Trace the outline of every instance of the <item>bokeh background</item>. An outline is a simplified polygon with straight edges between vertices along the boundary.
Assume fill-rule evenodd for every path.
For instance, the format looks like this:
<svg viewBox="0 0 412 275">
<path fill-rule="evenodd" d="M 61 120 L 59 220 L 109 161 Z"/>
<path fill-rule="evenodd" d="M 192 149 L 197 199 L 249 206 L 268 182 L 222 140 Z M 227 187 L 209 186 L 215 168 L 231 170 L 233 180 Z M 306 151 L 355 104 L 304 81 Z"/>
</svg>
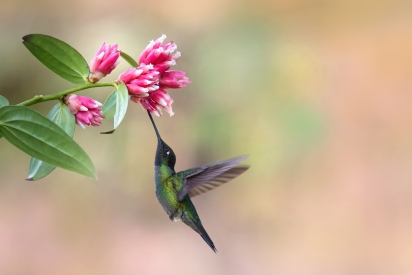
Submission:
<svg viewBox="0 0 412 275">
<path fill-rule="evenodd" d="M 251 169 L 236 180 L 193 200 L 203 223 L 219 251 L 216 256 L 199 236 L 181 223 L 171 223 L 154 196 L 153 164 L 156 141 L 154 132 L 145 112 L 137 104 L 131 104 L 125 119 L 114 135 L 99 135 L 113 126 L 110 120 L 100 128 L 76 129 L 75 139 L 89 154 L 98 172 L 99 182 L 58 168 L 48 178 L 35 182 L 25 181 L 30 158 L 4 140 L 0 139 L 0 274 L 300 274 L 412 274 L 412 2 L 383 0 L 335 1 L 307 0 L 280 1 L 254 0 L 106 1 L 1 0 L 0 5 L 0 94 L 16 104 L 37 94 L 53 93 L 74 86 L 55 75 L 34 58 L 21 43 L 21 37 L 30 33 L 42 33 L 54 36 L 74 46 L 89 62 L 102 43 L 119 44 L 120 49 L 137 58 L 148 42 L 164 33 L 177 44 L 182 55 L 175 69 L 187 71 L 192 83 L 187 88 L 170 92 L 175 101 L 173 118 L 166 115 L 156 121 L 164 139 L 177 153 L 177 171 L 241 154 L 251 154 L 247 161 Z M 80 92 L 103 102 L 112 90 L 102 88 Z M 32 107 L 46 115 L 55 103 L 47 102 Z M 107 80 L 114 79 L 129 66 L 123 61 Z"/>
</svg>

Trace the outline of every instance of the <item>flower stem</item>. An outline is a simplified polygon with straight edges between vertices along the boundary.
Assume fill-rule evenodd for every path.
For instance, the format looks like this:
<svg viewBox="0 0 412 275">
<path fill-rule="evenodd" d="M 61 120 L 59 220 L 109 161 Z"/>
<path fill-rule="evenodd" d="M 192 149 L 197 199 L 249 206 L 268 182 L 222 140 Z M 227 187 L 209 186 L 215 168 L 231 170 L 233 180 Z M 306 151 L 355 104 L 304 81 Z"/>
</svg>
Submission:
<svg viewBox="0 0 412 275">
<path fill-rule="evenodd" d="M 104 83 L 86 83 L 79 86 L 73 88 L 48 95 L 37 95 L 30 99 L 20 103 L 16 105 L 19 106 L 28 106 L 43 102 L 59 99 L 60 99 L 67 94 L 77 92 L 81 90 L 89 89 L 92 88 L 108 86 L 112 86 L 116 87 L 116 82 L 106 82 Z"/>
</svg>

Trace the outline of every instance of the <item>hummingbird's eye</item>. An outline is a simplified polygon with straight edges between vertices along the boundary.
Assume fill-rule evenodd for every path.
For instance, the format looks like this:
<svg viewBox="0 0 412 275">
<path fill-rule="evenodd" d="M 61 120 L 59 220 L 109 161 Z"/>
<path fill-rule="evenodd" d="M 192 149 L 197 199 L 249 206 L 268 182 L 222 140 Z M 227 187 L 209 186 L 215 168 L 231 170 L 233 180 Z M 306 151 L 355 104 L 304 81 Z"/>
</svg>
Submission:
<svg viewBox="0 0 412 275">
<path fill-rule="evenodd" d="M 170 153 L 170 152 L 167 148 L 166 150 L 166 154 L 169 155 Z"/>
</svg>

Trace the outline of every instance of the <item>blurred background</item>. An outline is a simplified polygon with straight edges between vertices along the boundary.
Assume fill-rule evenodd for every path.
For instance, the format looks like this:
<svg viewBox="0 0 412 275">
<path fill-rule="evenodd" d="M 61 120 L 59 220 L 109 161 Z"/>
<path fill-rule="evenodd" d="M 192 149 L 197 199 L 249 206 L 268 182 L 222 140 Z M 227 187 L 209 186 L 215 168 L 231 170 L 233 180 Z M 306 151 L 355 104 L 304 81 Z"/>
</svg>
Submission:
<svg viewBox="0 0 412 275">
<path fill-rule="evenodd" d="M 0 93 L 14 105 L 35 95 L 54 93 L 74 86 L 50 71 L 34 58 L 21 43 L 21 37 L 30 33 L 45 33 L 73 45 L 89 62 L 103 42 L 118 44 L 120 49 L 137 59 L 148 42 L 165 34 L 176 43 L 182 55 L 174 69 L 186 71 L 192 83 L 182 90 L 171 90 L 175 115 L 155 119 L 163 138 L 174 150 L 177 156 L 176 171 L 244 154 L 251 154 L 246 163 L 252 166 L 245 174 L 220 188 L 193 199 L 203 223 L 219 251 L 216 256 L 197 234 L 181 223 L 171 223 L 155 198 L 153 178 L 153 163 L 156 144 L 155 134 L 145 112 L 136 104 L 130 104 L 126 118 L 113 136 L 98 134 L 112 129 L 112 120 L 98 128 L 76 129 L 75 139 L 91 157 L 98 173 L 99 182 L 58 168 L 48 178 L 35 182 L 26 181 L 30 158 L 1 138 L 0 146 L 0 274 L 336 274 L 412 274 L 412 112 L 412 2 L 381 0 L 340 1 L 302 0 L 283 1 L 273 0 L 237 1 L 233 0 L 167 1 L 99 1 L 3 0 L 0 4 Z M 80 92 L 103 102 L 112 89 L 99 88 Z M 123 61 L 105 80 L 113 80 L 129 66 Z M 55 102 L 47 102 L 32 107 L 46 115 Z"/>
</svg>

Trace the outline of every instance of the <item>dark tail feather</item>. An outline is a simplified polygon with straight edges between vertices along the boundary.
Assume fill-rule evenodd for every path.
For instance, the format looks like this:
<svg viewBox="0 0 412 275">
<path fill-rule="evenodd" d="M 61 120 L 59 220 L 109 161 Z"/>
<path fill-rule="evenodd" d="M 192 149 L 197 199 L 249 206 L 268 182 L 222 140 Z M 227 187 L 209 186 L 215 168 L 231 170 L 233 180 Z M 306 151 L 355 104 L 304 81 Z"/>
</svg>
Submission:
<svg viewBox="0 0 412 275">
<path fill-rule="evenodd" d="M 213 242 L 203 227 L 200 221 L 196 222 L 192 219 L 186 215 L 184 214 L 182 217 L 182 221 L 190 227 L 199 234 L 215 253 L 217 253 L 217 250 Z"/>
<path fill-rule="evenodd" d="M 217 252 L 217 251 L 216 247 L 215 247 L 213 242 L 201 224 L 199 225 L 201 226 L 197 226 L 198 229 L 200 233 L 199 233 L 204 240 L 216 254 Z"/>
</svg>

